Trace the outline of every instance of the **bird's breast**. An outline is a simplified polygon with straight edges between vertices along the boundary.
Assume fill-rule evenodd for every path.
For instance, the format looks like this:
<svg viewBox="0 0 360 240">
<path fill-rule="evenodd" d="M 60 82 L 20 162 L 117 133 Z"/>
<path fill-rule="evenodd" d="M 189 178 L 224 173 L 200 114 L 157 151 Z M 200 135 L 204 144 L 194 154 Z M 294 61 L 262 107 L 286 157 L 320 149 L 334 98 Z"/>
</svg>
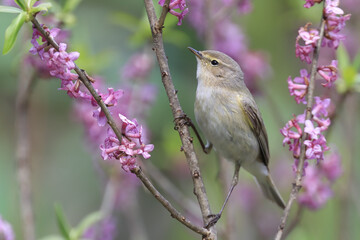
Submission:
<svg viewBox="0 0 360 240">
<path fill-rule="evenodd" d="M 241 108 L 239 102 L 241 99 L 241 94 L 237 92 L 228 89 L 218 88 L 211 86 L 210 87 L 199 84 L 196 93 L 196 97 L 194 109 L 196 120 L 202 132 L 205 136 L 213 145 L 216 151 L 225 158 L 236 161 L 242 161 L 245 159 L 256 159 L 259 152 L 259 148 L 257 140 L 249 126 L 247 124 L 244 113 Z"/>
</svg>

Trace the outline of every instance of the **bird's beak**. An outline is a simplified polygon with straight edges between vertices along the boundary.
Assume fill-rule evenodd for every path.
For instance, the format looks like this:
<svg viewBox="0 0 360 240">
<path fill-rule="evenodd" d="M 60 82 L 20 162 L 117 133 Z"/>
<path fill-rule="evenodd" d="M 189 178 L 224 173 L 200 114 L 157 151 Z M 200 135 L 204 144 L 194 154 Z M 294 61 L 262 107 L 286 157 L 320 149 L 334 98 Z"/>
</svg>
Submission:
<svg viewBox="0 0 360 240">
<path fill-rule="evenodd" d="M 197 56 L 195 57 L 199 57 L 197 58 L 202 59 L 203 57 L 203 56 L 200 51 L 198 51 L 190 47 L 188 47 L 189 50 Z"/>
</svg>

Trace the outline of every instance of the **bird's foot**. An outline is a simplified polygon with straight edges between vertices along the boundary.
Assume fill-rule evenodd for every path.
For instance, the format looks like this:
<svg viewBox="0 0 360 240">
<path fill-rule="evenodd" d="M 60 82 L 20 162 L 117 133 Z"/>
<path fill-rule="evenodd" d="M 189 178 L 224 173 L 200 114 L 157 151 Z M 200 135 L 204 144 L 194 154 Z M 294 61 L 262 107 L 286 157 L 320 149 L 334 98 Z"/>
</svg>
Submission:
<svg viewBox="0 0 360 240">
<path fill-rule="evenodd" d="M 181 127 L 185 125 L 189 126 L 193 126 L 192 120 L 184 113 L 182 113 L 182 114 L 174 119 L 175 127 L 174 127 L 176 131 L 179 127 Z"/>
<path fill-rule="evenodd" d="M 209 218 L 211 219 L 207 225 L 206 224 L 205 228 L 208 229 L 216 224 L 221 217 L 221 216 L 220 212 L 219 214 L 214 214 L 208 215 L 208 219 Z"/>
</svg>

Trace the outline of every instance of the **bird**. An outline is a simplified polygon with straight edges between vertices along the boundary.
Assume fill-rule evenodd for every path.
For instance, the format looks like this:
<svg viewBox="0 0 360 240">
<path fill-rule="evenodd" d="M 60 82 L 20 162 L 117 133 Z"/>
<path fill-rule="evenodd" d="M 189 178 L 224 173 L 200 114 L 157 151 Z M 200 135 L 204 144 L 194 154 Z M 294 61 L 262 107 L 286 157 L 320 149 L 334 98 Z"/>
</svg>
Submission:
<svg viewBox="0 0 360 240">
<path fill-rule="evenodd" d="M 244 82 L 244 75 L 238 63 L 229 56 L 224 53 L 213 50 L 209 50 L 199 51 L 189 47 L 187 48 L 196 56 L 197 64 L 197 70 L 196 74 L 197 82 L 196 96 L 194 106 L 195 119 L 200 129 L 207 141 L 204 151 L 207 153 L 213 148 L 220 156 L 235 163 L 235 169 L 234 174 L 230 188 L 223 205 L 219 213 L 213 216 L 213 220 L 208 224 L 214 224 L 219 220 L 227 202 L 234 188 L 237 184 L 240 167 L 246 170 L 253 176 L 260 187 L 266 198 L 270 199 L 283 209 L 285 208 L 285 204 L 271 177 L 269 167 L 269 161 L 270 157 L 269 150 L 268 138 L 264 123 L 262 119 L 261 114 L 253 97 Z"/>
</svg>

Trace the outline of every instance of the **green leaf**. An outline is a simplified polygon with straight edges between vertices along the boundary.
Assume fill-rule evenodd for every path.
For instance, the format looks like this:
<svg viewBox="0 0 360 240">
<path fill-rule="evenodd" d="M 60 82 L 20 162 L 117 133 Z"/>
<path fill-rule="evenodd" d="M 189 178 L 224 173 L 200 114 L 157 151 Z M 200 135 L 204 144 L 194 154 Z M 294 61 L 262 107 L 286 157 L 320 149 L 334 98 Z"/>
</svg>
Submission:
<svg viewBox="0 0 360 240">
<path fill-rule="evenodd" d="M 71 234 L 72 239 L 77 239 L 81 237 L 88 228 L 102 219 L 103 219 L 104 215 L 99 211 L 91 213 L 87 216 L 81 221 L 77 227 L 72 230 L 70 236 Z"/>
<path fill-rule="evenodd" d="M 27 9 L 30 9 L 31 5 L 30 7 L 31 3 L 31 0 L 24 0 L 25 2 L 25 7 L 26 5 Z"/>
<path fill-rule="evenodd" d="M 82 0 L 66 0 L 65 4 L 64 2 L 63 11 L 65 13 L 69 13 L 73 11 L 79 4 Z"/>
<path fill-rule="evenodd" d="M 35 7 L 30 10 L 30 14 L 32 15 L 38 12 L 43 11 L 47 12 L 50 7 L 52 7 L 52 4 L 50 3 L 42 3 Z"/>
<path fill-rule="evenodd" d="M 49 235 L 51 236 L 46 236 L 46 237 L 39 239 L 42 240 L 64 240 L 64 238 L 60 236 L 56 235 Z"/>
<path fill-rule="evenodd" d="M 60 231 L 62 235 L 65 239 L 70 240 L 69 227 L 69 226 L 65 217 L 62 210 L 61 206 L 57 204 L 55 204 L 55 212 L 58 226 Z"/>
<path fill-rule="evenodd" d="M 31 7 L 35 4 L 37 0 L 30 0 L 30 7 Z"/>
<path fill-rule="evenodd" d="M 354 58 L 353 62 L 353 66 L 357 72 L 358 70 L 359 72 L 360 64 L 360 50 Z"/>
<path fill-rule="evenodd" d="M 341 70 L 342 76 L 345 82 L 347 88 L 350 89 L 352 88 L 355 82 L 355 78 L 357 74 L 356 70 L 351 66 L 347 66 Z"/>
<path fill-rule="evenodd" d="M 13 47 L 15 43 L 18 33 L 20 29 L 24 23 L 27 15 L 26 12 L 21 12 L 12 22 L 6 30 L 5 33 L 5 38 L 3 52 L 4 55 L 8 53 Z"/>
<path fill-rule="evenodd" d="M 14 7 L 8 6 L 4 6 L 0 5 L 0 12 L 9 13 L 21 13 L 22 11 L 21 9 Z"/>
<path fill-rule="evenodd" d="M 339 67 L 340 69 L 344 69 L 350 65 L 350 59 L 347 51 L 343 44 L 340 44 L 337 50 L 337 55 Z"/>
<path fill-rule="evenodd" d="M 26 6 L 23 0 L 14 0 L 17 5 L 23 10 L 26 11 L 26 9 L 27 11 Z"/>
</svg>

